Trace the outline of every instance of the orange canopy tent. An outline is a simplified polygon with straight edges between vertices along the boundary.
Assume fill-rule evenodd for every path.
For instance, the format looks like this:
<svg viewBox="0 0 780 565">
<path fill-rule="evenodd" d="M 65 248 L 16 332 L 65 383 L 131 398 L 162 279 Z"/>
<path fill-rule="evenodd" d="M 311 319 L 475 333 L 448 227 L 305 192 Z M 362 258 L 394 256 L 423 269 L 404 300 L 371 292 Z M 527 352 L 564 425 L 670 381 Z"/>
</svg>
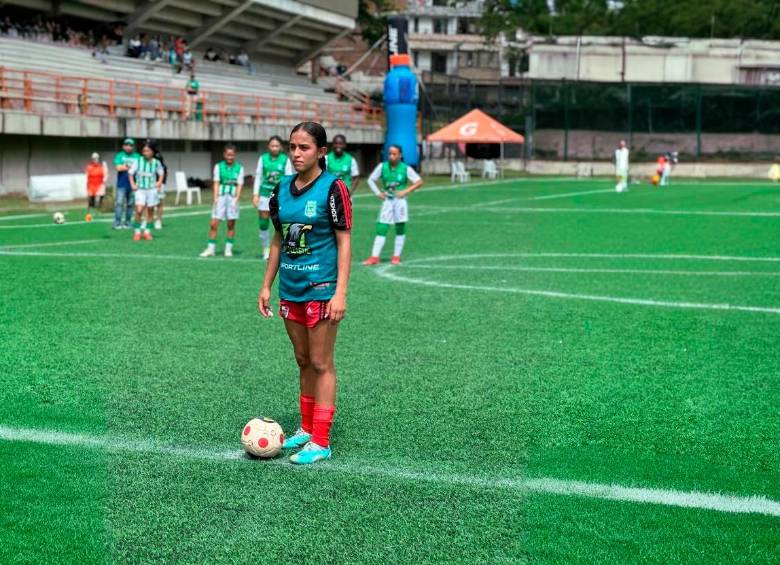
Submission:
<svg viewBox="0 0 780 565">
<path fill-rule="evenodd" d="M 426 141 L 437 141 L 447 143 L 498 143 L 502 144 L 509 143 L 524 143 L 524 137 L 508 128 L 479 109 L 474 109 L 445 127 L 427 136 Z"/>
<path fill-rule="evenodd" d="M 466 144 L 464 143 L 500 144 L 500 158 L 503 163 L 504 144 L 509 143 L 520 144 L 524 143 L 524 137 L 510 129 L 478 109 L 474 109 L 450 124 L 431 134 L 426 137 L 427 142 L 436 142 Z"/>
</svg>

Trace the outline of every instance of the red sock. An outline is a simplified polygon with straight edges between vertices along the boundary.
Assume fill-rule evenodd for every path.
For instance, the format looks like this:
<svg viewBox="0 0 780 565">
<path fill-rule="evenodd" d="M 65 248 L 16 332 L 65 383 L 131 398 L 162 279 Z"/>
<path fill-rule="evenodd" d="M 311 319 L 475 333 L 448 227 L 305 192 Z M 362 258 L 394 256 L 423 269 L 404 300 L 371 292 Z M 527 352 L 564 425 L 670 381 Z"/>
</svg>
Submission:
<svg viewBox="0 0 780 565">
<path fill-rule="evenodd" d="M 336 408 L 332 406 L 315 405 L 313 412 L 313 424 L 312 441 L 322 447 L 329 447 L 329 441 L 330 429 L 332 425 Z"/>
<path fill-rule="evenodd" d="M 313 417 L 315 406 L 315 401 L 314 397 L 301 394 L 300 399 L 301 425 L 301 429 L 305 432 L 311 434 L 313 427 Z"/>
</svg>

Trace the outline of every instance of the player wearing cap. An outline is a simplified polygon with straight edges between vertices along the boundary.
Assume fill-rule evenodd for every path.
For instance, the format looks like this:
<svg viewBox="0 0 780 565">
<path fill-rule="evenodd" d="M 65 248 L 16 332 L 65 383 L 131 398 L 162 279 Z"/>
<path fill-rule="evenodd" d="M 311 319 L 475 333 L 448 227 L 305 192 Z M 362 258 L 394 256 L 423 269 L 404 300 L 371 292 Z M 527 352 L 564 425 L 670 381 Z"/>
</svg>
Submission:
<svg viewBox="0 0 780 565">
<path fill-rule="evenodd" d="M 122 151 L 118 152 L 114 159 L 114 164 L 117 174 L 115 192 L 115 208 L 114 229 L 129 229 L 134 205 L 134 193 L 128 173 L 132 164 L 141 157 L 135 150 L 135 141 L 131 138 L 125 138 L 123 142 Z M 124 215 L 124 223 L 122 220 Z"/>
</svg>

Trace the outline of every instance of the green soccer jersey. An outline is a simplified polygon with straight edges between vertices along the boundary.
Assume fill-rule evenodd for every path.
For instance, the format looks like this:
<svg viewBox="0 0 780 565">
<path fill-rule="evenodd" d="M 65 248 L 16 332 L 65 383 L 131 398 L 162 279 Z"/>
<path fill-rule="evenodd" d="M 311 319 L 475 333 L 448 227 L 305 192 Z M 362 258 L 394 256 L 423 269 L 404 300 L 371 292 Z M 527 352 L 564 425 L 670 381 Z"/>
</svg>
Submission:
<svg viewBox="0 0 780 565">
<path fill-rule="evenodd" d="M 156 184 L 158 179 L 158 175 L 162 175 L 162 168 L 160 162 L 154 158 L 148 160 L 142 157 L 132 165 L 130 171 L 134 178 L 138 190 L 151 190 L 156 189 Z"/>
<path fill-rule="evenodd" d="M 259 186 L 259 195 L 266 198 L 270 197 L 273 190 L 284 175 L 287 167 L 288 159 L 287 155 L 281 153 L 274 158 L 268 151 L 261 156 L 262 168 L 262 175 Z"/>
<path fill-rule="evenodd" d="M 334 175 L 345 183 L 348 189 L 352 190 L 352 183 L 353 157 L 349 154 L 345 152 L 339 158 L 332 152 L 327 153 L 327 171 Z"/>
<path fill-rule="evenodd" d="M 384 190 L 390 198 L 394 197 L 396 191 L 400 191 L 406 189 L 408 182 L 407 165 L 403 162 L 399 162 L 395 167 L 391 167 L 389 162 L 385 161 L 382 165 L 381 178 L 384 186 Z"/>
<path fill-rule="evenodd" d="M 116 166 L 128 165 L 128 171 L 117 171 L 117 188 L 130 188 L 129 175 L 129 168 L 137 161 L 141 159 L 141 155 L 136 152 L 126 153 L 125 151 L 121 151 L 116 154 L 113 164 Z"/>
<path fill-rule="evenodd" d="M 243 166 L 235 160 L 230 166 L 224 159 L 215 166 L 213 180 L 219 182 L 219 196 L 228 195 L 235 196 L 237 192 L 237 186 L 243 183 Z"/>
</svg>

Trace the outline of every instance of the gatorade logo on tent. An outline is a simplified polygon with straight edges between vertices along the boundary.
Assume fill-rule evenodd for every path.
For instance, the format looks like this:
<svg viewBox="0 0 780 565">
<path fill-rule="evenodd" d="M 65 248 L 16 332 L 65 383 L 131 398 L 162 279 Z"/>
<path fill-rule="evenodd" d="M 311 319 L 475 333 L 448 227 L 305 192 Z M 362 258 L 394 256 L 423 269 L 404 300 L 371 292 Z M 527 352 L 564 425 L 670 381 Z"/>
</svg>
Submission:
<svg viewBox="0 0 780 565">
<path fill-rule="evenodd" d="M 478 122 L 467 122 L 460 127 L 459 132 L 462 136 L 469 137 L 473 136 L 477 133 L 478 127 Z"/>
</svg>

